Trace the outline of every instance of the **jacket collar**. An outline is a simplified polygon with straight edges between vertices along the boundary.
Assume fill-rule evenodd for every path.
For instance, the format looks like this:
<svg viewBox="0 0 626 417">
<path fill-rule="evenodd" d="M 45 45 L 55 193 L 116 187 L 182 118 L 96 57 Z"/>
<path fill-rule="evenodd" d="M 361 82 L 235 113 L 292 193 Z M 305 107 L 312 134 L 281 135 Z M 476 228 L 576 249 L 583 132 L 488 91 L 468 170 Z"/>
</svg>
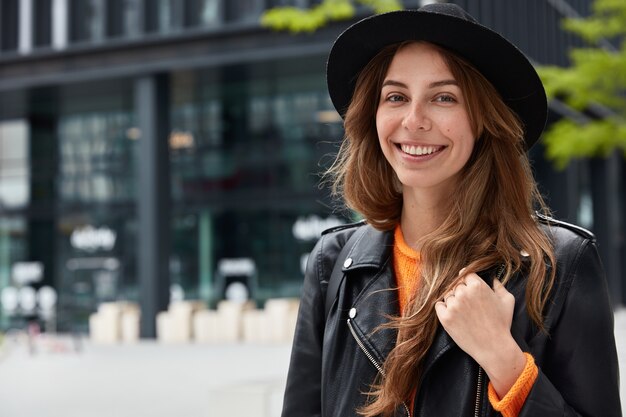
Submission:
<svg viewBox="0 0 626 417">
<path fill-rule="evenodd" d="M 393 290 L 395 283 L 391 259 L 393 244 L 393 232 L 381 232 L 368 225 L 359 227 L 353 236 L 356 240 L 346 258 L 342 270 L 346 275 L 346 279 L 350 281 L 350 274 L 362 275 L 367 277 L 366 291 L 358 296 L 354 301 L 355 315 L 351 317 L 352 325 L 369 354 L 373 355 L 377 363 L 381 365 L 395 344 L 398 333 L 392 329 L 381 329 L 380 326 L 388 321 L 387 315 L 393 315 L 398 314 L 398 301 L 397 292 Z"/>
<path fill-rule="evenodd" d="M 371 226 L 366 224 L 359 229 L 356 233 L 360 233 L 348 256 L 349 262 L 344 263 L 343 272 L 346 272 L 362 268 L 381 268 L 391 255 L 393 246 L 393 231 L 380 231 L 375 229 Z"/>
</svg>

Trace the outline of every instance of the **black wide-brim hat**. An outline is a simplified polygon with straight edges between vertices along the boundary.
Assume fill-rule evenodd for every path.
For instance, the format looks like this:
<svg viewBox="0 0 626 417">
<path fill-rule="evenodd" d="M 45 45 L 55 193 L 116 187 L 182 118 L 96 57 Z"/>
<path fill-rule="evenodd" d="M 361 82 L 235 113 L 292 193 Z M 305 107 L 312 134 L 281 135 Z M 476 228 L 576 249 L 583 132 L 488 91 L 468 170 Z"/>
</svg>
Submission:
<svg viewBox="0 0 626 417">
<path fill-rule="evenodd" d="M 417 10 L 404 10 L 372 16 L 357 22 L 342 33 L 335 42 L 330 53 L 327 65 L 327 85 L 333 105 L 343 118 L 351 101 L 358 75 L 370 60 L 385 46 L 406 41 L 426 41 L 444 47 L 467 60 L 492 83 L 505 102 L 517 115 L 523 124 L 525 135 L 526 150 L 530 148 L 539 138 L 545 126 L 547 115 L 547 101 L 544 88 L 534 67 L 520 50 L 498 33 L 476 22 L 474 18 L 455 4 L 437 3 L 427 5 Z"/>
</svg>

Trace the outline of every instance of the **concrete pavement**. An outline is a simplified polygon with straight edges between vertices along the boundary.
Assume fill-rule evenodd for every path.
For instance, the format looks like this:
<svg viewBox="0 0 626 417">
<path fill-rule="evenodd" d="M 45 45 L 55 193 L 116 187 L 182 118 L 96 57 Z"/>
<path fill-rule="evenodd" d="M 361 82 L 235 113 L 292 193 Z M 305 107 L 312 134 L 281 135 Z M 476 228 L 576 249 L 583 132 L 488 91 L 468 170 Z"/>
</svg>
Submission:
<svg viewBox="0 0 626 417">
<path fill-rule="evenodd" d="M 155 342 L 144 342 L 134 345 L 101 346 L 85 344 L 82 352 L 64 351 L 71 344 L 65 339 L 66 347 L 51 348 L 40 342 L 36 355 L 30 355 L 25 345 L 14 345 L 0 362 L 0 417 L 170 417 L 257 416 L 262 417 L 277 416 L 282 402 L 281 394 L 288 365 L 290 346 L 218 345 L 162 345 Z M 229 404 L 234 410 L 249 411 L 247 406 L 259 404 L 266 409 L 252 413 L 220 413 Z M 251 398 L 256 396 L 258 404 L 252 404 Z"/>
<path fill-rule="evenodd" d="M 30 354 L 26 340 L 5 343 L 0 353 L 0 417 L 136 417 L 140 416 L 161 417 L 215 417 L 219 416 L 246 417 L 279 417 L 290 350 L 289 345 L 202 345 L 196 344 L 174 345 L 162 345 L 155 342 L 144 342 L 134 345 L 101 346 L 84 343 L 80 351 L 75 353 L 73 342 L 66 338 L 52 340 L 43 338 L 37 341 L 34 354 Z M 616 312 L 615 328 L 622 376 L 626 374 L 626 309 Z M 626 384 L 622 384 L 622 399 L 626 398 Z"/>
</svg>

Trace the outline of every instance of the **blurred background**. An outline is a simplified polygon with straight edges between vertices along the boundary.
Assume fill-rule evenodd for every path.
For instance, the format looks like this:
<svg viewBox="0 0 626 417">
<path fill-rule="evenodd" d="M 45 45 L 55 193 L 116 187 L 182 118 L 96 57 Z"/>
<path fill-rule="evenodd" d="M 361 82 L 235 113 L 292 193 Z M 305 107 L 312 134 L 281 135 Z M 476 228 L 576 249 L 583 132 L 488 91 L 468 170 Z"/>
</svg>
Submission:
<svg viewBox="0 0 626 417">
<path fill-rule="evenodd" d="M 0 0 L 0 338 L 0 416 L 151 416 L 278 415 L 305 260 L 323 229 L 355 220 L 332 201 L 318 176 L 330 163 L 344 132 L 340 118 L 333 108 L 325 87 L 325 60 L 336 36 L 361 17 L 390 8 L 415 8 L 433 1 L 205 0 Z M 616 318 L 620 355 L 625 355 L 626 325 L 621 308 L 626 301 L 626 286 L 624 130 L 615 130 L 612 147 L 555 158 L 545 140 L 531 150 L 534 172 L 556 217 L 589 228 L 597 235 Z M 572 50 L 589 44 L 589 39 L 562 26 L 563 19 L 588 17 L 595 12 L 592 0 L 454 0 L 482 23 L 504 34 L 539 66 L 573 66 Z M 551 96 L 549 124 L 604 121 L 626 116 L 619 106 L 604 105 L 601 98 L 576 106 L 558 89 Z M 624 37 L 619 34 L 594 40 L 597 49 L 616 54 Z M 626 82 L 612 91 L 622 98 Z"/>
</svg>

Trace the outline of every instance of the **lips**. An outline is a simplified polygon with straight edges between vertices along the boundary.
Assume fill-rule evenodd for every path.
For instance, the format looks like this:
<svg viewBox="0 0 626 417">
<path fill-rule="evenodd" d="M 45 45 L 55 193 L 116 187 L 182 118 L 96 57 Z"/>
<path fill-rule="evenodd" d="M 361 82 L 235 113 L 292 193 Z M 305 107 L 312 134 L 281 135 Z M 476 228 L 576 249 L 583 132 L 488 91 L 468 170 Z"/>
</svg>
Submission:
<svg viewBox="0 0 626 417">
<path fill-rule="evenodd" d="M 437 152 L 441 151 L 445 146 L 438 145 L 416 146 L 417 145 L 400 144 L 399 146 L 402 151 L 407 154 L 414 156 L 419 156 L 430 155 Z"/>
</svg>

